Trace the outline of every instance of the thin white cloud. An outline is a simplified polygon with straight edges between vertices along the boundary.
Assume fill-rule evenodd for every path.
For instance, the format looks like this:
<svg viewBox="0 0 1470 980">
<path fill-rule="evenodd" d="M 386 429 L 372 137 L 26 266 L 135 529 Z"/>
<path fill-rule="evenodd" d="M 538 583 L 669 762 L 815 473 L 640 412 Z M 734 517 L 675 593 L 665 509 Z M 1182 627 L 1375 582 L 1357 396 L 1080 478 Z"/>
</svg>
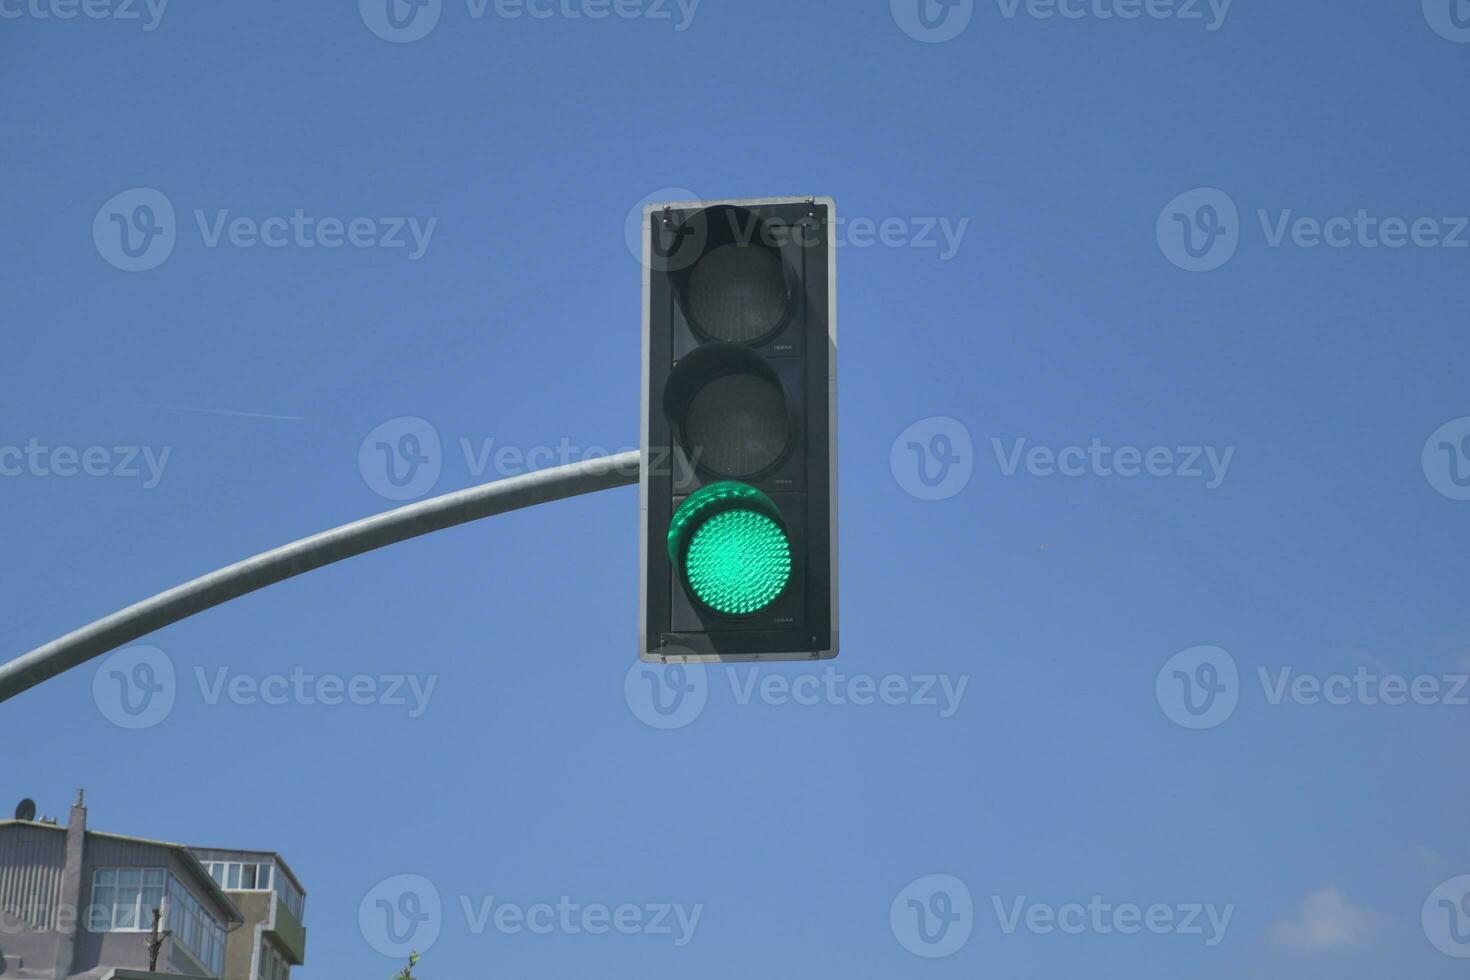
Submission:
<svg viewBox="0 0 1470 980">
<path fill-rule="evenodd" d="M 1276 941 L 1287 948 L 1300 952 L 1320 952 L 1359 948 L 1367 944 L 1379 931 L 1383 923 L 1382 916 L 1365 906 L 1355 905 L 1335 887 L 1329 886 L 1314 892 L 1298 903 L 1288 915 L 1273 926 L 1271 932 Z"/>
</svg>

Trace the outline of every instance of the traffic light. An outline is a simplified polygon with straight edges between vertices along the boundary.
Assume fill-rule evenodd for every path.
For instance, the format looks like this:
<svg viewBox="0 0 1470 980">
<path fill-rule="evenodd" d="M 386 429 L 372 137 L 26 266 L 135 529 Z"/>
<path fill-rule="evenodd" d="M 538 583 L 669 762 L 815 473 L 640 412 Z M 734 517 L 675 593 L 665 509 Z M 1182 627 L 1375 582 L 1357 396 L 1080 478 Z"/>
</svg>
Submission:
<svg viewBox="0 0 1470 980">
<path fill-rule="evenodd" d="M 837 592 L 835 203 L 829 198 L 774 198 L 648 205 L 644 212 L 642 467 L 640 478 L 640 657 L 651 662 L 692 662 L 803 660 L 835 657 L 838 650 Z"/>
</svg>

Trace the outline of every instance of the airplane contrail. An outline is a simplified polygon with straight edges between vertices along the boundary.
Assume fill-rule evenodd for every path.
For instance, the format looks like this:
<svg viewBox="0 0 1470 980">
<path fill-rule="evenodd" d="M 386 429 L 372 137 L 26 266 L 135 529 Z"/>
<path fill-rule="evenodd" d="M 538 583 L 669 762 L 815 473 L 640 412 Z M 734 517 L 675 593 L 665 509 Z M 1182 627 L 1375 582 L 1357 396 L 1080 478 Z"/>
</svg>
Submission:
<svg viewBox="0 0 1470 980">
<path fill-rule="evenodd" d="M 174 405 L 152 404 L 145 404 L 140 407 L 169 410 L 202 414 L 207 414 L 259 419 L 285 421 L 305 421 L 303 417 L 298 416 L 214 408 Z"/>
</svg>

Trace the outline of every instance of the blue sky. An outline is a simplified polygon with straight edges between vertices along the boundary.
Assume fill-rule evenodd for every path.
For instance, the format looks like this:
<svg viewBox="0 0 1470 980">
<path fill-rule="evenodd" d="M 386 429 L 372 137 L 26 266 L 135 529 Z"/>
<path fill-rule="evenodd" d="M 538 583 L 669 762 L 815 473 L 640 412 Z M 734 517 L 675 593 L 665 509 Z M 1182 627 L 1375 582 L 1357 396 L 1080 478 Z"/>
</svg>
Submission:
<svg viewBox="0 0 1470 980">
<path fill-rule="evenodd" d="M 830 665 L 716 669 L 682 678 L 694 699 L 673 724 L 640 702 L 636 648 L 637 491 L 613 491 L 417 540 L 264 591 L 158 633 L 125 661 L 84 666 L 0 707 L 9 791 L 55 814 L 85 785 L 96 828 L 285 854 L 308 888 L 309 976 L 386 976 L 397 967 L 375 905 L 442 909 L 415 934 L 425 978 L 486 975 L 1341 978 L 1461 976 L 1470 911 L 1448 918 L 1470 871 L 1463 753 L 1470 633 L 1464 598 L 1470 462 L 1463 110 L 1455 100 L 1470 66 L 1465 4 L 1092 2 L 933 5 L 870 0 L 468 4 L 397 8 L 399 34 L 374 3 L 107 5 L 67 20 L 65 0 L 0 1 L 0 153 L 6 383 L 0 393 L 2 646 L 15 655 L 123 605 L 265 548 L 396 505 L 365 443 L 412 434 L 430 467 L 413 493 L 446 492 L 540 463 L 638 444 L 639 266 L 624 244 L 628 214 L 673 187 L 707 198 L 830 193 L 840 210 L 842 655 Z M 167 707 L 128 729 L 109 678 L 142 665 L 173 675 Z M 1120 935 L 1116 907 L 1132 904 L 1174 925 Z M 597 906 L 631 924 L 596 936 Z M 1422 696 L 1393 705 L 1395 676 Z"/>
</svg>

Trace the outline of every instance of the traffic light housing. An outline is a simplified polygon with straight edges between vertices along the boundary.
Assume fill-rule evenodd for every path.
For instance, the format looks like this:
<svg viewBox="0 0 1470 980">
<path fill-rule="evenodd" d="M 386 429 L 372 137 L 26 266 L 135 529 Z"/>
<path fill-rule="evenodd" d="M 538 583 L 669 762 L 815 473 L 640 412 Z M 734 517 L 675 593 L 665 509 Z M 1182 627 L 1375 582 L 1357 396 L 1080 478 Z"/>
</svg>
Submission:
<svg viewBox="0 0 1470 980">
<path fill-rule="evenodd" d="M 643 215 L 643 305 L 642 468 L 640 476 L 640 656 L 651 663 L 805 660 L 835 657 L 838 650 L 837 588 L 835 203 L 829 198 L 774 198 L 647 205 Z"/>
</svg>

